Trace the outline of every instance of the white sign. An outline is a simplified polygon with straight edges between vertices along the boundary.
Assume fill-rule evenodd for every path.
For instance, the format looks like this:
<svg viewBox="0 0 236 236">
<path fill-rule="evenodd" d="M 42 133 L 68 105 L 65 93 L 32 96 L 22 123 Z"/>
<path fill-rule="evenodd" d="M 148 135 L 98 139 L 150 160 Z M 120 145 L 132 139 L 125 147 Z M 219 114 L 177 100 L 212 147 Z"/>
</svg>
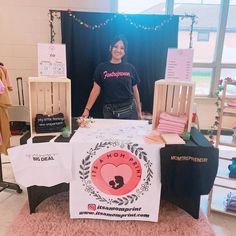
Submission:
<svg viewBox="0 0 236 236">
<path fill-rule="evenodd" d="M 148 124 L 143 121 L 131 121 L 119 120 L 121 121 L 112 120 L 113 122 L 106 120 L 102 122 L 96 119 L 91 128 L 78 129 L 76 133 L 72 138 L 74 158 L 73 159 L 73 180 L 70 184 L 70 214 L 71 218 L 87 218 L 113 220 L 134 220 L 158 222 L 161 186 L 160 175 L 160 149 L 164 145 L 150 144 L 145 143 L 143 138 L 144 136 L 143 130 L 147 130 Z"/>
<path fill-rule="evenodd" d="M 166 67 L 165 78 L 166 80 L 183 81 L 191 81 L 192 75 L 193 52 L 193 49 L 177 49 L 169 48 L 168 51 Z"/>
<path fill-rule="evenodd" d="M 44 76 L 49 77 L 61 77 L 66 78 L 67 76 L 66 63 L 66 54 L 65 45 L 63 44 L 45 44 L 39 43 L 38 46 L 38 76 L 40 77 Z"/>
<path fill-rule="evenodd" d="M 160 161 L 159 154 L 160 146 L 156 145 L 132 143 L 127 143 L 120 140 L 114 141 L 102 141 L 98 143 L 88 144 L 74 145 L 75 158 L 73 163 L 74 167 L 75 180 L 70 183 L 70 214 L 71 218 L 87 218 L 113 220 L 133 220 L 158 222 L 161 186 L 160 177 Z"/>
</svg>

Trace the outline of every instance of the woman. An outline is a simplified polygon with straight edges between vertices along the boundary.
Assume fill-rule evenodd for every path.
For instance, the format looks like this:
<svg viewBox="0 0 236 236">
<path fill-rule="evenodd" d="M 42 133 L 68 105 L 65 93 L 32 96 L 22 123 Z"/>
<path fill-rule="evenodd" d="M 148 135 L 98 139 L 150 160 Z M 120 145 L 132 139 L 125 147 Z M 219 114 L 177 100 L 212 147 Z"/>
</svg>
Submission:
<svg viewBox="0 0 236 236">
<path fill-rule="evenodd" d="M 134 66 L 124 61 L 124 58 L 127 52 L 127 42 L 124 37 L 120 36 L 114 38 L 110 45 L 110 49 L 111 57 L 110 61 L 105 62 L 98 65 L 95 71 L 94 76 L 94 84 L 87 103 L 82 116 L 88 118 L 90 110 L 95 102 L 101 91 L 103 89 L 104 97 L 104 101 L 103 112 L 104 118 L 108 119 L 112 118 L 117 119 L 141 119 L 141 109 L 140 98 L 138 89 L 137 85 L 139 78 Z"/>
<path fill-rule="evenodd" d="M 1 94 L 0 95 L 0 133 L 1 137 L 0 150 L 0 154 L 2 153 L 7 154 L 7 150 L 10 146 L 10 130 L 8 114 L 8 109 L 11 105 L 10 95 L 9 94 L 9 90 L 12 90 L 12 85 L 11 87 L 10 79 L 8 76 L 6 68 L 4 67 L 2 63 L 0 63 L 0 79 L 5 88 L 3 93 Z"/>
</svg>

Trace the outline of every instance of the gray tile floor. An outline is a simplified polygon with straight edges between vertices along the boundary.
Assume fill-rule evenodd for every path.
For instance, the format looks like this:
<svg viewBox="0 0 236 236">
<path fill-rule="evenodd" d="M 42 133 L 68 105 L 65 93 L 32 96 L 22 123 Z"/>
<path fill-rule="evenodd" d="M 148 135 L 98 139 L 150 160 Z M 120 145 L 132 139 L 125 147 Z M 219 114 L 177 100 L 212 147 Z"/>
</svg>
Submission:
<svg viewBox="0 0 236 236">
<path fill-rule="evenodd" d="M 7 228 L 13 220 L 14 218 L 27 200 L 27 194 L 26 189 L 22 187 L 23 193 L 19 194 L 15 191 L 9 190 L 5 190 L 2 192 L 0 192 L 0 236 L 4 236 L 5 232 Z M 211 225 L 217 236 L 232 236 L 236 235 L 236 229 L 235 225 L 236 221 L 236 217 L 226 215 L 219 213 L 213 212 L 208 218 Z M 14 177 L 10 163 L 6 164 L 3 164 L 3 177 L 5 181 L 15 182 Z M 202 196 L 201 204 L 201 208 L 207 215 L 208 200 L 208 196 Z M 9 162 L 9 158 L 2 155 L 2 162 Z M 236 157 L 236 154 L 234 149 L 234 153 Z"/>
</svg>

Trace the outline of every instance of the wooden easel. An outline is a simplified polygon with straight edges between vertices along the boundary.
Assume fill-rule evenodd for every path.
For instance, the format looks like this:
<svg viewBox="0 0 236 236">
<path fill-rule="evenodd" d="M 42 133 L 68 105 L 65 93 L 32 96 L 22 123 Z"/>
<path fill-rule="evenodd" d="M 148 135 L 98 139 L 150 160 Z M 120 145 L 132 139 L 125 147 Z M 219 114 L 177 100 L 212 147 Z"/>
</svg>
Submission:
<svg viewBox="0 0 236 236">
<path fill-rule="evenodd" d="M 9 189 L 16 190 L 17 193 L 22 193 L 22 190 L 19 185 L 15 183 L 11 183 L 9 182 L 3 181 L 2 168 L 1 153 L 0 155 L 0 188 L 1 186 L 0 192 L 1 192 L 6 189 Z"/>
</svg>

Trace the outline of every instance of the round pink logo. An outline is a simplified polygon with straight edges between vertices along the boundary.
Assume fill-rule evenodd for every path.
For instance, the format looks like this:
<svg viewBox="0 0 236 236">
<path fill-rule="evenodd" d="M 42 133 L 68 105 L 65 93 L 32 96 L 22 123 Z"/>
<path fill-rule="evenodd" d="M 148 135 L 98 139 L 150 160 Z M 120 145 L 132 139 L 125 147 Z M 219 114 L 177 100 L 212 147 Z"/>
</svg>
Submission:
<svg viewBox="0 0 236 236">
<path fill-rule="evenodd" d="M 123 195 L 128 193 L 132 191 L 137 186 L 141 179 L 142 175 L 142 169 L 141 165 L 139 161 L 135 156 L 128 152 L 123 150 L 112 150 L 98 157 L 92 165 L 91 170 L 91 178 L 94 185 L 101 191 L 107 194 L 114 195 Z"/>
<path fill-rule="evenodd" d="M 109 204 L 114 204 L 120 206 L 135 202 L 148 191 L 152 183 L 153 177 L 152 162 L 148 159 L 148 155 L 142 146 L 136 143 L 119 141 L 120 140 L 109 140 L 105 141 L 99 142 L 93 147 L 90 147 L 83 159 L 81 160 L 78 171 L 82 186 L 84 187 L 85 192 L 94 197 L 97 201 Z"/>
</svg>

